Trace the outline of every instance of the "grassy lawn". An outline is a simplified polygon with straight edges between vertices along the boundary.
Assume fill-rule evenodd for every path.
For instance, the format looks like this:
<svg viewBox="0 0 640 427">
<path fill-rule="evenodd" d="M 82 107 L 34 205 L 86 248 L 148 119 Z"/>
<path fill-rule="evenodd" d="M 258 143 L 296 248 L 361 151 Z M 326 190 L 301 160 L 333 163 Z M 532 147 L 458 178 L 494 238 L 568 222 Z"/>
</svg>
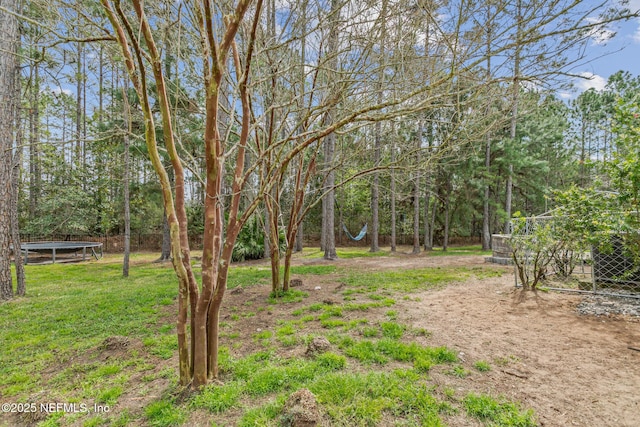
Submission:
<svg viewBox="0 0 640 427">
<path fill-rule="evenodd" d="M 354 247 L 350 248 L 339 248 L 335 251 L 340 259 L 348 259 L 368 257 L 384 257 L 389 255 L 391 253 L 389 251 L 381 250 L 377 252 L 370 252 L 368 247 Z M 302 255 L 306 258 L 320 258 L 324 256 L 324 252 L 317 248 L 305 248 Z"/>
<path fill-rule="evenodd" d="M 492 251 L 483 251 L 480 245 L 470 245 L 468 246 L 449 246 L 445 252 L 441 247 L 435 247 L 429 252 L 429 256 L 449 256 L 472 255 L 491 255 Z"/>
<path fill-rule="evenodd" d="M 465 246 L 451 246 L 445 251 L 440 247 L 434 247 L 431 251 L 427 252 L 427 256 L 450 256 L 473 255 L 491 255 L 491 251 L 483 251 L 480 245 L 469 245 Z M 350 248 L 341 248 L 337 249 L 338 257 L 342 259 L 348 259 L 368 257 L 385 257 L 392 254 L 388 248 L 384 248 L 377 252 L 371 253 L 368 247 L 354 247 Z M 304 258 L 321 258 L 325 253 L 316 248 L 308 248 L 303 251 Z"/>
<path fill-rule="evenodd" d="M 0 305 L 0 397 L 1 403 L 37 403 L 39 413 L 20 416 L 2 414 L 0 426 L 26 425 L 51 426 L 178 426 L 182 425 L 241 426 L 282 426 L 282 407 L 288 395 L 303 387 L 311 390 L 332 426 L 357 426 L 395 425 L 412 426 L 442 426 L 450 416 L 467 417 L 492 426 L 535 426 L 533 414 L 516 403 L 474 391 L 472 380 L 463 392 L 432 383 L 429 375 L 435 368 L 460 381 L 492 370 L 486 361 L 468 361 L 468 366 L 459 361 L 454 348 L 428 346 L 429 331 L 415 330 L 399 320 L 403 302 L 413 300 L 410 294 L 464 279 L 491 276 L 495 271 L 478 268 L 441 268 L 378 272 L 366 275 L 344 266 L 318 265 L 295 267 L 293 273 L 306 281 L 329 280 L 344 284 L 338 303 L 319 300 L 310 292 L 295 290 L 281 298 L 268 298 L 270 270 L 263 265 L 232 267 L 229 287 L 247 287 L 222 323 L 221 384 L 212 384 L 197 394 L 183 393 L 177 384 L 176 338 L 174 334 L 176 283 L 171 265 L 154 264 L 152 255 L 134 255 L 130 278 L 122 279 L 120 258 L 108 257 L 98 262 L 60 265 L 28 266 L 28 296 Z M 314 337 L 325 337 L 331 344 L 331 350 L 308 357 L 297 357 Z M 66 403 L 65 410 L 40 412 L 40 403 Z M 342 253 L 352 257 L 369 256 L 369 252 L 348 249 Z M 254 332 L 247 335 L 247 324 Z"/>
</svg>

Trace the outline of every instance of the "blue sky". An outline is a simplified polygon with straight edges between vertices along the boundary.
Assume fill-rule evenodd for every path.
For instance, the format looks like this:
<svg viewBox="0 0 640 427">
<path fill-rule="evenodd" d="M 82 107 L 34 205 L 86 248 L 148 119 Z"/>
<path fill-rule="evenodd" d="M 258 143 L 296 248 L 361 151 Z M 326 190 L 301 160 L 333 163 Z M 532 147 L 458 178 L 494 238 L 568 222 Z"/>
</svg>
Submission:
<svg viewBox="0 0 640 427">
<path fill-rule="evenodd" d="M 608 30 L 616 33 L 609 41 L 597 35 L 593 37 L 588 46 L 587 55 L 589 59 L 589 63 L 583 63 L 571 71 L 573 73 L 591 77 L 591 79 L 574 79 L 574 91 L 566 91 L 559 94 L 562 98 L 573 98 L 579 93 L 592 87 L 599 91 L 603 88 L 609 76 L 620 70 L 628 71 L 633 75 L 640 75 L 640 19 L 635 19 L 613 25 Z M 640 11 L 640 0 L 629 0 L 627 7 L 633 11 Z"/>
<path fill-rule="evenodd" d="M 640 75 L 640 17 L 625 22 L 621 22 L 610 26 L 603 32 L 593 35 L 586 50 L 587 59 L 567 71 L 573 74 L 588 77 L 583 79 L 577 78 L 572 79 L 573 89 L 560 90 L 557 94 L 560 98 L 568 100 L 574 98 L 580 93 L 592 87 L 598 90 L 603 89 L 609 76 L 620 70 L 629 71 L 633 76 Z M 64 92 L 70 95 L 75 94 L 75 88 L 73 84 L 66 82 L 52 89 L 55 93 Z M 640 11 L 640 0 L 628 0 L 626 7 L 633 11 Z M 603 0 L 583 0 L 587 4 L 601 4 Z M 619 3 L 623 0 L 610 0 L 614 3 Z M 611 39 L 606 36 L 616 34 Z"/>
</svg>

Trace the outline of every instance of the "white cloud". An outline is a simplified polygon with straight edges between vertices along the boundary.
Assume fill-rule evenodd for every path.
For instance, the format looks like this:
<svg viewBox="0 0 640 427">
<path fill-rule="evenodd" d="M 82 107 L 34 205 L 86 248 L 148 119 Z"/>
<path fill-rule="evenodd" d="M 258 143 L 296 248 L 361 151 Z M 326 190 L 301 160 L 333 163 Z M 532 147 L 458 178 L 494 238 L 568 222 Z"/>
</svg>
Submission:
<svg viewBox="0 0 640 427">
<path fill-rule="evenodd" d="M 638 25 L 633 35 L 632 36 L 633 41 L 636 43 L 640 44 L 640 19 L 637 19 L 636 21 Z"/>
<path fill-rule="evenodd" d="M 631 12 L 635 12 L 640 11 L 640 0 L 629 0 L 627 4 L 624 6 L 627 7 Z"/>
<path fill-rule="evenodd" d="M 586 18 L 587 24 L 594 25 L 594 27 L 589 30 L 588 36 L 591 38 L 594 45 L 604 45 L 611 39 L 616 35 L 615 31 L 605 24 L 601 25 L 601 20 L 598 18 L 590 17 Z"/>
<path fill-rule="evenodd" d="M 582 72 L 578 74 L 584 78 L 576 78 L 576 85 L 581 91 L 585 91 L 592 88 L 597 91 L 601 91 L 605 88 L 607 81 L 604 77 L 594 74 L 590 72 Z"/>
<path fill-rule="evenodd" d="M 574 95 L 568 92 L 566 92 L 562 91 L 558 93 L 558 96 L 562 99 L 571 99 L 575 96 Z"/>
</svg>

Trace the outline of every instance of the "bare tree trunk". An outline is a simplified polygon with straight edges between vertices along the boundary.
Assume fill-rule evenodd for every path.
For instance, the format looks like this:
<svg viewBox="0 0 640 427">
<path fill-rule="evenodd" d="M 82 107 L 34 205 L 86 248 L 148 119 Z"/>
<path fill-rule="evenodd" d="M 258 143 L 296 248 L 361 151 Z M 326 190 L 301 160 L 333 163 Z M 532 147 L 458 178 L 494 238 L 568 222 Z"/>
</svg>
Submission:
<svg viewBox="0 0 640 427">
<path fill-rule="evenodd" d="M 264 218 L 264 258 L 269 257 L 271 253 L 270 241 L 271 227 L 271 217 L 269 211 L 265 207 Z"/>
<path fill-rule="evenodd" d="M 490 221 L 489 201 L 490 191 L 489 183 L 485 183 L 483 206 L 483 218 L 482 241 L 482 250 L 489 250 L 491 246 Z M 490 169 L 490 162 L 491 150 L 490 135 L 487 134 L 485 153 L 485 168 L 487 175 L 486 179 L 488 180 L 488 176 Z"/>
<path fill-rule="evenodd" d="M 435 200 L 434 201 L 433 206 L 431 210 L 431 216 L 430 220 L 429 233 L 428 244 L 429 248 L 433 248 L 434 240 L 435 218 L 436 220 L 437 207 L 438 199 L 437 199 Z"/>
<path fill-rule="evenodd" d="M 431 205 L 430 201 L 431 197 L 430 185 L 427 179 L 425 187 L 425 192 L 424 199 L 425 197 L 424 220 L 424 250 L 427 251 L 433 249 L 429 242 L 430 228 L 430 209 Z"/>
<path fill-rule="evenodd" d="M 335 172 L 332 167 L 335 149 L 335 141 L 336 137 L 335 133 L 330 133 L 325 139 L 325 163 L 330 166 L 326 181 L 327 192 L 324 200 L 326 205 L 324 221 L 325 225 L 325 235 L 324 242 L 325 246 L 324 253 L 324 258 L 328 260 L 337 259 L 337 254 L 335 242 Z M 337 0 L 331 0 L 334 2 Z"/>
<path fill-rule="evenodd" d="M 38 61 L 34 61 L 31 67 L 30 98 L 31 104 L 29 114 L 29 160 L 30 166 L 29 207 L 30 218 L 35 218 L 37 212 L 37 208 L 41 186 L 39 146 L 39 95 L 40 91 L 39 78 L 39 65 Z"/>
<path fill-rule="evenodd" d="M 379 172 L 375 171 L 373 177 L 373 181 L 371 189 L 371 214 L 372 216 L 371 221 L 372 225 L 371 230 L 371 239 L 370 252 L 377 252 L 380 250 L 379 245 Z M 374 164 L 376 168 L 380 165 L 381 123 L 377 122 L 374 126 Z"/>
<path fill-rule="evenodd" d="M 381 32 L 379 42 L 379 64 L 377 88 L 377 97 L 378 103 L 382 104 L 383 96 L 385 73 L 385 69 L 383 65 L 385 63 L 386 23 L 388 0 L 383 0 L 379 20 L 381 23 Z M 370 252 L 377 252 L 380 250 L 379 245 L 379 230 L 380 226 L 379 213 L 379 173 L 376 169 L 373 179 L 373 184 L 371 190 L 371 204 L 372 216 L 371 239 Z M 374 126 L 374 166 L 379 168 L 381 159 L 381 154 L 382 122 L 376 122 Z"/>
<path fill-rule="evenodd" d="M 320 245 L 320 249 L 323 253 L 326 247 L 326 223 L 325 219 L 327 215 L 326 210 L 326 203 L 327 203 L 325 198 L 322 199 L 321 208 L 321 215 L 322 219 L 321 222 Z"/>
<path fill-rule="evenodd" d="M 162 262 L 171 260 L 171 249 L 170 230 L 166 212 L 166 208 L 163 212 L 163 236 L 161 248 L 161 253 L 160 257 L 156 262 Z"/>
<path fill-rule="evenodd" d="M 391 231 L 390 240 L 391 252 L 396 252 L 396 229 L 397 225 L 396 210 L 396 189 L 395 170 L 392 168 L 390 178 L 390 193 L 391 215 Z M 395 127 L 392 131 L 392 136 L 393 140 L 391 144 L 391 164 L 395 166 L 396 155 L 395 150 Z M 394 124 L 392 121 L 392 125 Z"/>
<path fill-rule="evenodd" d="M 14 252 L 14 261 L 16 273 L 16 280 L 17 284 L 16 291 L 17 295 L 22 296 L 26 295 L 26 276 L 20 250 L 21 246 L 18 209 L 20 168 L 22 163 L 23 152 L 22 143 L 23 135 L 21 121 L 21 74 L 19 61 L 16 60 L 14 73 L 15 81 L 15 94 L 14 119 L 13 124 L 15 128 L 15 153 L 13 157 L 12 182 L 11 219 L 12 245 L 16 249 Z M 16 33 L 15 49 L 19 52 L 21 37 L 19 29 Z"/>
<path fill-rule="evenodd" d="M 516 5 L 517 11 L 517 31 L 515 45 L 514 67 L 513 90 L 513 100 L 510 127 L 510 138 L 515 143 L 517 123 L 519 96 L 519 82 L 520 60 L 522 20 L 521 12 L 522 6 L 521 0 L 518 0 Z M 510 227 L 512 212 L 513 175 L 513 164 L 509 164 L 508 169 L 508 174 L 506 188 L 505 206 L 506 220 L 504 227 L 504 233 L 507 234 L 511 231 Z"/>
<path fill-rule="evenodd" d="M 13 289 L 10 258 L 11 224 L 12 179 L 14 128 L 16 94 L 15 87 L 16 80 L 15 76 L 17 57 L 15 41 L 18 30 L 17 20 L 14 14 L 2 12 L 0 16 L 0 48 L 3 52 L 0 56 L 0 301 L 13 298 Z M 10 11 L 17 12 L 17 2 L 13 0 L 7 0 L 2 5 Z M 14 248 L 16 258 L 20 258 L 20 248 Z"/>
<path fill-rule="evenodd" d="M 507 219 L 504 225 L 504 233 L 509 234 L 511 230 L 510 228 L 510 224 L 512 204 L 513 184 L 513 166 L 511 163 L 508 168 L 508 173 L 506 185 L 505 208 L 505 215 Z"/>
<path fill-rule="evenodd" d="M 485 149 L 485 183 L 483 205 L 483 217 L 482 240 L 482 250 L 489 250 L 491 246 L 490 219 L 490 208 L 489 204 L 490 192 L 490 178 L 489 178 L 491 162 L 491 133 L 487 131 Z M 487 64 L 486 77 L 487 83 L 491 80 L 491 39 L 492 33 L 491 10 L 491 6 L 489 2 L 487 5 L 487 20 L 486 24 L 487 38 Z M 491 103 L 488 103 L 486 109 L 488 117 L 491 107 Z"/>
<path fill-rule="evenodd" d="M 446 178 L 445 191 L 446 191 L 444 203 L 444 223 L 443 246 L 442 244 L 443 251 L 447 251 L 448 247 L 449 240 L 450 214 L 450 197 L 451 193 L 450 178 L 448 177 Z"/>
<path fill-rule="evenodd" d="M 415 169 L 413 202 L 414 204 L 413 227 L 413 248 L 412 253 L 416 254 L 420 253 L 420 212 L 420 173 L 418 168 Z M 420 152 L 422 144 L 422 136 L 423 120 L 418 120 L 418 126 L 416 148 L 416 164 L 420 164 Z"/>
<path fill-rule="evenodd" d="M 342 210 L 341 209 L 338 213 L 339 217 L 339 221 L 338 222 L 339 226 L 338 231 L 338 242 L 342 247 L 343 243 L 343 236 L 344 234 L 342 229 L 342 225 L 345 224 L 344 221 L 345 220 L 343 214 Z M 343 200 L 344 198 L 344 192 L 343 194 Z"/>
<path fill-rule="evenodd" d="M 87 98 L 86 94 L 87 90 L 87 73 L 86 66 L 87 68 L 86 59 L 86 49 L 83 49 L 82 70 L 82 94 L 83 92 L 82 108 L 82 165 L 84 169 L 86 167 L 87 157 L 87 147 L 86 143 L 87 139 Z M 87 182 L 83 179 L 83 189 L 86 190 L 87 186 Z"/>
<path fill-rule="evenodd" d="M 163 44 L 164 44 L 166 51 L 164 62 L 164 70 L 167 82 L 171 82 L 171 54 L 170 33 L 169 29 L 170 27 L 170 8 L 166 1 L 164 2 L 164 6 L 167 14 L 164 18 L 165 20 L 165 28 Z M 166 208 L 163 211 L 163 228 L 161 250 L 160 258 L 155 262 L 163 262 L 171 260 L 171 238 L 169 225 Z"/>
<path fill-rule="evenodd" d="M 305 104 L 306 99 L 305 92 L 306 81 L 305 72 L 306 52 L 307 10 L 308 4 L 307 0 L 303 0 L 300 5 L 300 27 L 299 31 L 300 45 L 299 83 L 300 91 L 300 105 Z M 297 206 L 296 221 L 297 226 L 295 236 L 294 252 L 303 252 L 303 203 L 304 199 L 300 202 L 300 206 Z M 302 173 L 304 160 L 301 156 L 298 166 L 298 174 Z M 284 283 L 288 288 L 289 282 L 287 275 Z M 295 188 L 299 190 L 304 197 L 304 188 Z M 285 274 L 286 276 L 289 270 L 285 264 Z M 301 115 L 298 122 L 302 123 L 302 117 Z M 307 170 L 307 176 L 310 176 L 310 170 Z M 299 131 L 303 131 L 302 127 Z M 287 259 L 285 256 L 285 263 Z M 292 212 L 296 211 L 292 209 Z"/>
<path fill-rule="evenodd" d="M 299 223 L 295 241 L 294 251 L 297 252 L 302 252 L 303 250 L 303 221 L 301 218 L 297 218 Z"/>
<path fill-rule="evenodd" d="M 279 208 L 280 208 L 279 193 L 280 189 L 278 184 L 271 190 L 271 194 L 267 194 L 265 200 L 265 204 L 267 212 L 267 216 L 269 221 L 267 231 L 269 254 L 271 264 L 272 282 L 272 291 L 275 295 L 282 290 L 282 284 L 280 278 L 280 257 L 279 236 L 278 221 L 280 213 Z"/>
<path fill-rule="evenodd" d="M 337 259 L 337 255 L 335 243 L 335 172 L 333 166 L 335 150 L 336 134 L 333 132 L 325 137 L 325 164 L 328 169 L 325 187 L 327 190 L 325 198 L 323 200 L 323 209 L 324 259 L 330 260 Z M 331 58 L 328 62 L 328 67 L 329 73 L 336 72 L 338 64 L 337 62 L 338 38 L 338 26 L 340 11 L 340 4 L 339 0 L 331 0 L 331 26 L 328 43 L 328 54 Z M 334 119 L 336 106 L 332 106 L 328 112 L 326 119 L 327 123 L 332 123 Z"/>
<path fill-rule="evenodd" d="M 15 161 L 13 162 L 12 179 L 12 189 L 11 210 L 10 214 L 11 218 L 11 226 L 12 242 L 14 249 L 14 261 L 16 273 L 16 283 L 17 281 L 16 291 L 17 295 L 22 296 L 26 295 L 26 276 L 23 261 L 20 250 L 21 244 L 19 223 L 18 214 L 19 184 L 19 177 L 20 165 L 22 161 L 22 157 L 21 152 L 22 148 L 16 145 Z M 17 127 L 20 126 L 18 121 Z M 18 136 L 21 132 L 17 132 Z M 20 141 L 19 137 L 17 140 Z"/>
<path fill-rule="evenodd" d="M 586 175 L 585 171 L 586 153 L 585 149 L 586 143 L 586 126 L 587 128 L 586 121 L 587 120 L 583 112 L 583 116 L 581 122 L 581 139 L 580 162 L 579 175 L 580 183 L 580 187 L 586 187 Z"/>
<path fill-rule="evenodd" d="M 128 81 L 125 77 L 125 83 L 123 89 L 124 117 L 125 130 L 124 137 L 124 161 L 123 184 L 124 210 L 124 248 L 123 271 L 123 277 L 129 277 L 130 243 L 131 238 L 130 233 L 130 205 L 129 176 L 130 163 L 129 142 L 129 134 L 131 131 L 131 121 L 129 109 L 128 94 Z"/>
<path fill-rule="evenodd" d="M 82 166 L 82 99 L 83 95 L 82 91 L 83 87 L 82 83 L 82 79 L 83 45 L 80 41 L 77 45 L 77 63 L 76 76 L 77 80 L 76 95 L 76 167 L 79 168 Z"/>
<path fill-rule="evenodd" d="M 269 250 L 269 255 L 271 264 L 272 286 L 272 292 L 276 295 L 283 290 L 283 285 L 281 281 L 280 261 L 279 222 L 281 209 L 280 198 L 280 187 L 283 176 L 279 171 L 274 174 L 271 167 L 276 161 L 272 151 L 268 155 L 266 166 L 267 174 L 265 178 L 269 180 L 275 180 L 275 184 L 269 194 L 266 195 L 265 201 L 265 205 L 270 223 L 268 230 Z M 274 105 L 276 101 L 276 92 L 278 88 L 278 83 L 276 77 L 278 73 L 278 66 L 271 56 L 267 55 L 266 60 L 271 69 L 271 85 L 265 103 L 266 108 L 270 110 L 267 116 L 266 137 L 266 147 L 271 147 L 277 134 L 276 125 L 277 117 L 275 111 Z M 275 0 L 268 0 L 267 5 L 267 22 L 266 20 L 268 41 L 275 41 L 276 35 L 276 7 Z"/>
<path fill-rule="evenodd" d="M 99 88 L 98 92 L 99 106 L 98 115 L 99 113 L 99 119 L 98 117 L 99 124 L 102 124 L 103 117 L 104 111 L 103 109 L 104 105 L 104 98 L 103 94 L 104 84 L 104 51 L 103 53 L 104 46 L 100 44 L 99 51 Z"/>
<path fill-rule="evenodd" d="M 436 206 L 435 200 L 432 207 L 431 204 L 432 188 L 432 168 L 429 164 L 425 173 L 425 190 L 424 229 L 424 250 L 427 251 L 432 250 L 433 246 L 433 225 L 431 219 L 430 210 L 432 210 L 435 214 Z M 429 117 L 427 137 L 428 141 L 428 155 L 433 158 L 434 127 L 432 118 Z"/>
</svg>

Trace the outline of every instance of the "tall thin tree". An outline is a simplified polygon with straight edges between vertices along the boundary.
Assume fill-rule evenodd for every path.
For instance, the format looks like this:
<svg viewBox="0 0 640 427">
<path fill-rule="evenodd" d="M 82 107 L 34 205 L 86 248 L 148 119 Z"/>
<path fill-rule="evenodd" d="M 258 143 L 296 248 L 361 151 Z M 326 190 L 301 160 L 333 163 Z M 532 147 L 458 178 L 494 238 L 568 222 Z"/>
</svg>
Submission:
<svg viewBox="0 0 640 427">
<path fill-rule="evenodd" d="M 324 244 L 324 259 L 331 260 L 336 259 L 337 255 L 335 239 L 335 172 L 333 164 L 334 160 L 336 141 L 336 133 L 332 132 L 325 137 L 325 149 L 324 153 L 327 172 L 325 183 L 325 196 L 323 199 L 323 222 Z M 331 19 L 327 51 L 328 58 L 326 79 L 330 81 L 332 74 L 338 72 L 338 26 L 340 14 L 341 0 L 331 0 Z M 335 120 L 337 106 L 334 104 L 329 109 L 325 117 L 325 124 L 331 124 Z"/>
<path fill-rule="evenodd" d="M 13 197 L 12 181 L 13 159 L 13 151 L 15 132 L 15 96 L 17 49 L 16 39 L 17 41 L 18 24 L 16 16 L 17 0 L 7 0 L 2 4 L 10 13 L 0 13 L 0 49 L 3 53 L 0 57 L 0 300 L 5 300 L 13 297 L 13 290 L 10 255 L 11 229 L 11 204 Z M 14 248 L 15 256 L 20 257 L 20 248 Z"/>
<path fill-rule="evenodd" d="M 384 64 L 386 63 L 385 56 L 386 32 L 386 21 L 388 0 L 383 0 L 379 17 L 381 32 L 378 46 L 379 52 L 379 63 L 378 78 L 376 90 L 377 91 L 378 103 L 382 103 L 383 97 L 385 70 Z M 377 252 L 380 250 L 379 245 L 379 228 L 380 224 L 379 215 L 379 171 L 375 170 L 371 190 L 371 239 L 370 252 Z M 374 168 L 380 167 L 381 157 L 382 123 L 379 121 L 374 124 Z"/>
</svg>

